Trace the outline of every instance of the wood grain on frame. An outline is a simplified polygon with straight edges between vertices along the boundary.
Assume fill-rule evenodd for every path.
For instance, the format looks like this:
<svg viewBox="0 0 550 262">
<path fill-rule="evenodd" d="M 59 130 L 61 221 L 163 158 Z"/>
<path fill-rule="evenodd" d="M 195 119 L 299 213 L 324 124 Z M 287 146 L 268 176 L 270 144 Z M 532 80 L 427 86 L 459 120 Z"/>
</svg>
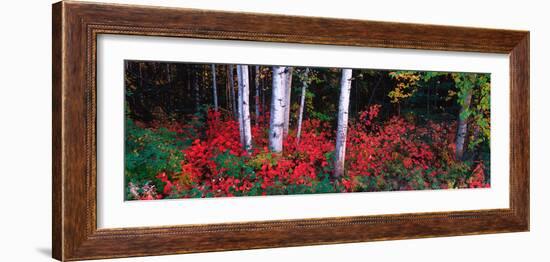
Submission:
<svg viewBox="0 0 550 262">
<path fill-rule="evenodd" d="M 53 257 L 60 260 L 74 260 L 275 247 L 461 235 L 525 231 L 529 230 L 529 32 L 504 30 L 351 20 L 210 11 L 201 10 L 73 2 L 61 2 L 53 5 L 53 41 L 52 50 L 53 68 L 52 117 L 53 135 L 52 139 L 53 203 Z M 510 55 L 511 102 L 510 117 L 511 132 L 510 185 L 510 208 L 486 210 L 290 220 L 278 221 L 113 229 L 97 229 L 96 222 L 96 75 L 96 43 L 98 34 L 118 34 L 297 43 L 433 50 L 501 53 Z"/>
</svg>

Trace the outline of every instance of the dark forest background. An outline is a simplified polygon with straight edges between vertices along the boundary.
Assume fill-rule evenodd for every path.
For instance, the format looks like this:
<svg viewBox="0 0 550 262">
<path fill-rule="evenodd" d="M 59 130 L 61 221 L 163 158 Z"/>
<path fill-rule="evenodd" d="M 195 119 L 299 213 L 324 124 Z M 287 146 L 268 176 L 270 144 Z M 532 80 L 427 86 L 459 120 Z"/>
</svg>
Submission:
<svg viewBox="0 0 550 262">
<path fill-rule="evenodd" d="M 212 105 L 213 101 L 211 65 L 202 64 L 126 61 L 126 101 L 129 108 L 129 116 L 133 119 L 141 121 L 164 120 L 185 120 L 186 117 Z M 413 114 L 420 119 L 455 120 L 461 106 L 452 97 L 458 93 L 452 74 L 442 74 L 424 81 L 416 81 L 415 86 L 401 89 L 402 94 L 412 96 L 391 98 L 390 93 L 396 90 L 397 79 L 390 73 L 396 71 L 367 69 L 355 69 L 353 73 L 352 93 L 350 103 L 350 117 L 356 117 L 359 112 L 375 104 L 382 105 L 380 115 L 385 118 L 398 114 Z M 307 92 L 307 107 L 304 113 L 310 117 L 325 120 L 335 120 L 339 94 L 340 69 L 316 68 Z M 218 97 L 222 110 L 230 111 L 232 108 L 230 90 L 226 85 L 229 74 L 226 65 L 217 65 L 216 69 L 219 92 Z M 269 110 L 271 78 L 271 66 L 260 66 L 260 106 L 264 112 Z M 300 98 L 300 88 L 293 88 L 291 98 L 295 105 Z M 292 77 L 292 86 L 299 87 L 301 83 L 300 77 Z M 254 73 L 249 73 L 249 83 L 254 84 Z M 250 92 L 250 101 L 255 101 L 254 93 Z"/>
</svg>

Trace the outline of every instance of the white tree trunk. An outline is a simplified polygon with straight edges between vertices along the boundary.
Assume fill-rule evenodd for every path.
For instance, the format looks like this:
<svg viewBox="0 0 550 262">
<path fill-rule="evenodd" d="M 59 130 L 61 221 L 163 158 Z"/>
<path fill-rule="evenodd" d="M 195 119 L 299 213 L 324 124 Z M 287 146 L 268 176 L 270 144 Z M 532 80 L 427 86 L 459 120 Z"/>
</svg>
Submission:
<svg viewBox="0 0 550 262">
<path fill-rule="evenodd" d="M 469 109 L 471 102 L 472 92 L 471 88 L 467 93 L 462 106 L 459 113 L 458 122 L 458 127 L 456 141 L 456 159 L 461 161 L 464 157 L 464 146 L 468 131 L 468 118 L 463 119 L 460 117 L 463 113 L 464 112 Z"/>
<path fill-rule="evenodd" d="M 269 143 L 270 150 L 274 152 L 278 153 L 283 151 L 283 141 L 284 117 L 286 105 L 285 91 L 286 85 L 285 86 L 286 74 L 286 67 L 273 66 L 272 79 L 272 93 L 270 115 Z"/>
<path fill-rule="evenodd" d="M 216 68 L 215 64 L 213 64 L 211 65 L 212 75 L 212 83 L 213 93 L 214 109 L 217 113 L 218 109 L 218 104 L 217 91 L 216 74 Z"/>
<path fill-rule="evenodd" d="M 239 124 L 239 125 L 240 142 L 244 149 L 245 140 L 244 142 L 244 126 L 243 119 L 242 114 L 243 116 L 242 108 L 243 96 L 241 96 L 242 92 L 241 87 L 241 82 L 239 70 L 240 70 L 240 66 L 238 64 L 237 67 L 237 79 L 238 83 L 237 90 L 237 97 L 235 111 L 236 109 L 236 118 Z"/>
<path fill-rule="evenodd" d="M 259 124 L 258 123 L 260 112 L 260 104 L 259 106 L 260 98 L 260 88 L 259 83 L 260 77 L 259 66 L 255 66 L 255 98 L 254 96 L 255 102 L 255 124 Z"/>
<path fill-rule="evenodd" d="M 262 81 L 261 98 L 261 111 L 265 119 L 266 106 L 266 91 L 267 87 L 266 80 L 265 78 L 260 81 Z"/>
<path fill-rule="evenodd" d="M 335 153 L 334 174 L 335 177 L 340 177 L 344 174 L 344 170 L 346 147 L 346 142 L 348 123 L 348 115 L 350 94 L 352 77 L 352 69 L 342 69 L 341 88 L 339 103 L 338 117 L 337 132 Z"/>
<path fill-rule="evenodd" d="M 300 141 L 302 124 L 303 118 L 303 114 L 305 103 L 306 90 L 308 86 L 308 80 L 309 68 L 306 68 L 304 72 L 304 76 L 303 76 L 300 105 L 298 119 L 297 130 L 297 134 L 296 136 L 298 144 Z"/>
<path fill-rule="evenodd" d="M 244 150 L 248 151 L 252 148 L 252 144 L 251 125 L 250 120 L 249 97 L 249 84 L 248 65 L 237 65 L 238 82 L 239 86 L 238 89 L 238 93 L 239 101 L 238 105 L 239 117 L 239 121 L 241 133 L 241 140 Z"/>
<path fill-rule="evenodd" d="M 285 138 L 287 136 L 289 131 L 290 115 L 291 95 L 292 76 L 293 68 L 294 67 L 287 67 L 286 74 L 285 85 L 285 95 L 286 103 L 284 118 L 284 134 Z"/>
</svg>

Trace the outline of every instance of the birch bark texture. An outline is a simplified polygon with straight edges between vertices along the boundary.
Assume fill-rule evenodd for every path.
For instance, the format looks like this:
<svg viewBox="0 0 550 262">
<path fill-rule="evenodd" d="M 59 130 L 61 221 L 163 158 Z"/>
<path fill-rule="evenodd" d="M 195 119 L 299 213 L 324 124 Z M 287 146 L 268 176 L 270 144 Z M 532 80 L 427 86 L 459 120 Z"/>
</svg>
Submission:
<svg viewBox="0 0 550 262">
<path fill-rule="evenodd" d="M 300 103 L 298 119 L 297 128 L 297 133 L 296 137 L 297 141 L 297 144 L 299 144 L 301 136 L 302 123 L 303 119 L 303 114 L 305 103 L 305 98 L 307 89 L 309 82 L 309 77 L 308 79 L 309 72 L 309 68 L 305 68 L 302 78 L 302 85 Z"/>
<path fill-rule="evenodd" d="M 456 160 L 462 160 L 464 156 L 464 146 L 467 135 L 468 129 L 468 117 L 464 117 L 465 113 L 469 108 L 471 103 L 472 93 L 472 88 L 468 88 L 464 101 L 460 110 L 458 121 L 458 126 L 456 142 Z"/>
<path fill-rule="evenodd" d="M 251 125 L 250 120 L 249 97 L 249 70 L 247 65 L 237 65 L 238 85 L 238 107 L 239 123 L 241 134 L 241 142 L 244 150 L 248 151 L 252 149 L 252 144 Z"/>
<path fill-rule="evenodd" d="M 292 81 L 293 67 L 287 67 L 287 69 L 285 72 L 285 102 L 286 108 L 285 106 L 284 121 L 284 137 L 285 137 L 289 134 L 290 114 L 291 95 Z"/>
<path fill-rule="evenodd" d="M 214 109 L 217 113 L 218 109 L 218 102 L 217 91 L 216 74 L 216 68 L 215 64 L 212 64 L 211 67 L 212 75 L 212 79 L 213 97 Z"/>
<path fill-rule="evenodd" d="M 287 68 L 279 66 L 273 66 L 272 71 L 272 93 L 270 115 L 269 142 L 269 147 L 272 152 L 279 153 L 283 151 L 283 141 L 284 117 L 286 105 L 285 89 L 286 75 Z"/>
<path fill-rule="evenodd" d="M 344 174 L 345 162 L 346 144 L 348 124 L 348 115 L 351 86 L 352 78 L 352 69 L 342 69 L 342 73 L 340 85 L 341 92 L 340 93 L 338 112 L 337 132 L 334 163 L 334 177 L 338 178 Z"/>
<path fill-rule="evenodd" d="M 239 135 L 241 146 L 244 148 L 245 143 L 244 138 L 244 126 L 243 119 L 242 115 L 243 115 L 242 109 L 243 97 L 241 96 L 242 92 L 241 87 L 241 81 L 239 73 L 239 65 L 237 65 L 237 82 L 238 80 L 237 92 L 236 111 L 236 118 L 239 124 Z"/>
<path fill-rule="evenodd" d="M 261 79 L 261 111 L 265 118 L 266 106 L 266 91 L 267 87 L 266 80 L 267 77 Z"/>
</svg>

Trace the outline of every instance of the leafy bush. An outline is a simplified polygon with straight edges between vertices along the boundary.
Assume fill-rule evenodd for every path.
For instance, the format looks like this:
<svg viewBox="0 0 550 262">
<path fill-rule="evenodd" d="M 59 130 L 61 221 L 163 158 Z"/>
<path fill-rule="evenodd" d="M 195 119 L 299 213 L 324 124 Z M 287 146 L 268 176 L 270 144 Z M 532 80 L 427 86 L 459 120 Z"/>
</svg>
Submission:
<svg viewBox="0 0 550 262">
<path fill-rule="evenodd" d="M 189 145 L 190 142 L 179 136 L 177 132 L 168 130 L 167 128 L 160 128 L 156 129 L 139 127 L 131 119 L 126 119 L 125 134 L 125 172 L 126 184 L 132 183 L 135 187 L 139 188 L 138 193 L 142 194 L 153 186 L 155 190 L 164 187 L 165 183 L 160 180 L 157 175 L 163 172 L 174 173 L 181 169 L 180 163 L 183 159 L 180 149 Z"/>
<path fill-rule="evenodd" d="M 127 199 L 188 198 L 209 197 L 274 195 L 411 190 L 481 187 L 488 187 L 488 178 L 483 162 L 462 162 L 454 159 L 456 123 L 440 123 L 428 122 L 418 127 L 412 119 L 394 117 L 383 123 L 376 121 L 380 106 L 374 106 L 363 112 L 349 127 L 346 155 L 346 174 L 339 178 L 332 177 L 333 163 L 334 135 L 329 122 L 312 119 L 304 121 L 301 138 L 298 143 L 294 132 L 289 133 L 284 142 L 284 152 L 279 154 L 270 152 L 267 147 L 268 121 L 262 121 L 253 128 L 253 149 L 249 152 L 243 151 L 239 139 L 238 123 L 232 117 L 224 117 L 220 113 L 209 111 L 204 125 L 197 125 L 191 120 L 186 127 L 143 128 L 128 119 L 127 125 L 126 156 Z"/>
</svg>

